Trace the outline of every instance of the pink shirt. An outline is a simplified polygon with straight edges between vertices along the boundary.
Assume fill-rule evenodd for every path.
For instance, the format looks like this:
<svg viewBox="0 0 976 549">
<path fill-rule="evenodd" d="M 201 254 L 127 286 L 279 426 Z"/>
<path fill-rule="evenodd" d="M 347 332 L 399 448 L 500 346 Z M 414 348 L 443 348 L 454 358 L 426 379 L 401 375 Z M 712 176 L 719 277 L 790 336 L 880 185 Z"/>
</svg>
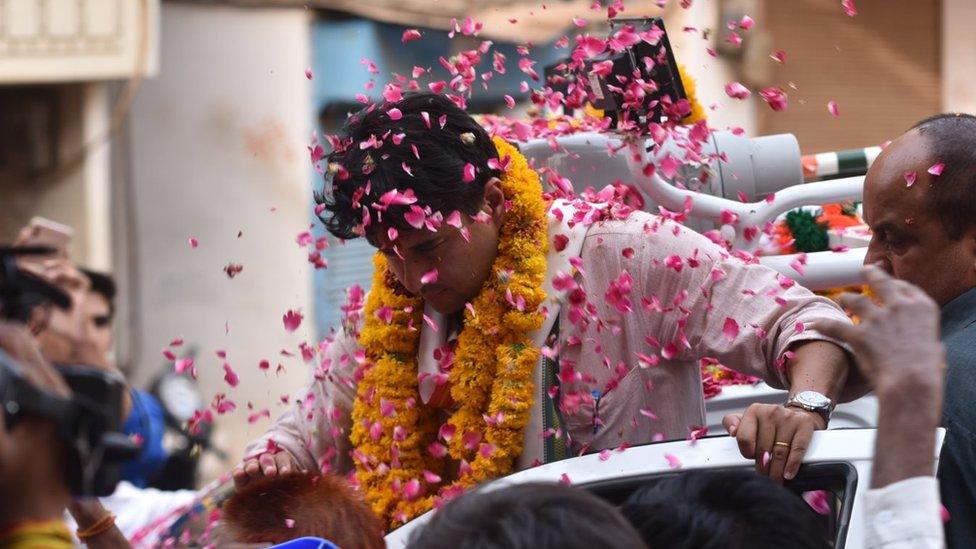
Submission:
<svg viewBox="0 0 976 549">
<path fill-rule="evenodd" d="M 648 443 L 656 438 L 681 439 L 706 421 L 699 360 L 708 356 L 735 370 L 764 379 L 774 387 L 787 388 L 789 379 L 780 359 L 791 345 L 799 341 L 828 339 L 802 325 L 818 318 L 848 319 L 831 300 L 815 295 L 764 266 L 742 262 L 697 232 L 645 212 L 634 212 L 628 219 L 597 222 L 588 228 L 580 257 L 581 272 L 573 279 L 584 290 L 589 307 L 563 306 L 560 312 L 560 362 L 565 420 L 575 453 L 588 453 L 621 446 Z M 324 368 L 264 436 L 247 447 L 247 457 L 265 451 L 271 438 L 304 468 L 325 467 L 335 474 L 352 470 L 349 439 L 350 417 L 355 391 L 354 375 L 358 345 L 354 332 L 346 327 L 327 348 Z M 629 293 L 621 276 L 626 271 L 632 280 Z M 733 319 L 738 331 L 732 330 L 727 319 Z"/>
</svg>

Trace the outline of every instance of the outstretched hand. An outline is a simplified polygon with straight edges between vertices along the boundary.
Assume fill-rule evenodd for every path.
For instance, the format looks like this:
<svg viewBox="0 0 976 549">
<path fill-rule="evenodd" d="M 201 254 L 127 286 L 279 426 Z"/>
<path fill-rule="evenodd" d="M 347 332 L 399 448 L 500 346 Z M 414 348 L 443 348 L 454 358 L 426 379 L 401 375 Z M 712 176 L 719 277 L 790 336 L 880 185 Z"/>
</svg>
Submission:
<svg viewBox="0 0 976 549">
<path fill-rule="evenodd" d="M 235 485 L 239 487 L 246 485 L 250 480 L 266 476 L 287 475 L 301 470 L 287 452 L 281 451 L 274 454 L 267 452 L 254 457 L 245 459 L 233 469 L 232 474 Z"/>
</svg>

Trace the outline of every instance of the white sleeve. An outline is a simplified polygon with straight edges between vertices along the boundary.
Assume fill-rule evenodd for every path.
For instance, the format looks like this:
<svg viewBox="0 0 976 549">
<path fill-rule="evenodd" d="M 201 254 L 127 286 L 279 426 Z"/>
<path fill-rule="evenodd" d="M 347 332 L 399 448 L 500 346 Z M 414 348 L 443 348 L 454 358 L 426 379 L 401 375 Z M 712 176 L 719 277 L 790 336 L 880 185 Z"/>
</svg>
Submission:
<svg viewBox="0 0 976 549">
<path fill-rule="evenodd" d="M 865 493 L 866 529 L 865 548 L 870 549 L 940 549 L 944 547 L 944 535 L 941 515 L 938 483 L 934 477 L 924 476 L 903 480 L 878 489 L 870 489 Z"/>
</svg>

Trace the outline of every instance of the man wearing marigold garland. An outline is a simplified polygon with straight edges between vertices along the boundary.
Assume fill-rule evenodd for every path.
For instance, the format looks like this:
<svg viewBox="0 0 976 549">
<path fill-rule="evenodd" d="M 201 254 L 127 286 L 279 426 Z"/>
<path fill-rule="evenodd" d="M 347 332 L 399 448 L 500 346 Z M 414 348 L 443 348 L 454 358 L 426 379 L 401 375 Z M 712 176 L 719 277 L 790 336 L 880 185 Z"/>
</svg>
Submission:
<svg viewBox="0 0 976 549">
<path fill-rule="evenodd" d="M 319 469 L 341 474 L 352 472 L 372 508 L 392 529 L 475 484 L 558 458 L 662 440 L 686 438 L 705 421 L 698 361 L 706 357 L 795 393 L 808 390 L 837 403 L 847 383 L 849 364 L 844 350 L 803 325 L 823 317 L 847 321 L 841 309 L 764 267 L 735 260 L 725 249 L 675 222 L 621 205 L 545 199 L 538 176 L 514 146 L 490 135 L 450 99 L 434 94 L 412 94 L 395 103 L 375 104 L 350 118 L 329 157 L 330 189 L 322 199 L 328 231 L 340 238 L 366 237 L 377 249 L 373 283 L 367 297 L 352 293 L 343 328 L 324 351 L 312 385 L 261 439 L 252 444 L 233 474 L 238 485 L 258 476 Z M 725 423 L 761 472 L 779 479 L 794 477 L 814 430 L 826 428 L 826 415 L 795 407 L 756 404 Z"/>
</svg>

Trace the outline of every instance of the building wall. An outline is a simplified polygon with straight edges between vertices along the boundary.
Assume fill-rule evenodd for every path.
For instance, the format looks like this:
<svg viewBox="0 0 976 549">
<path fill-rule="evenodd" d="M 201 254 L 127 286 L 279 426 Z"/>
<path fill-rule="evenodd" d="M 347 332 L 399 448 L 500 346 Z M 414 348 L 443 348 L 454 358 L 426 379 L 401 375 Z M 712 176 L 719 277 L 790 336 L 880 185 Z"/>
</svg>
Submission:
<svg viewBox="0 0 976 549">
<path fill-rule="evenodd" d="M 100 85 L 94 84 L 39 85 L 28 88 L 5 87 L 0 90 L 0 120 L 8 131 L 4 135 L 12 141 L 3 144 L 4 161 L 0 163 L 0 194 L 4 212 L 0 219 L 0 243 L 10 243 L 33 216 L 45 217 L 74 228 L 74 235 L 69 250 L 73 258 L 86 265 L 89 261 L 88 213 L 84 206 L 86 202 L 86 175 L 90 174 L 83 163 L 70 162 L 82 148 L 87 131 L 86 122 L 90 125 L 99 113 L 86 110 L 86 90 Z M 19 144 L 12 142 L 22 130 L 26 136 Z M 25 111 L 32 111 L 34 115 L 18 120 Z M 28 134 L 24 123 L 36 130 Z M 42 120 L 44 128 L 34 127 Z"/>
<path fill-rule="evenodd" d="M 941 66 L 943 77 L 942 96 L 943 110 L 947 111 L 976 113 L 976 32 L 973 32 L 972 22 L 976 20 L 976 3 L 971 0 L 942 0 L 942 62 Z"/>
<path fill-rule="evenodd" d="M 282 349 L 298 355 L 297 343 L 312 336 L 312 321 L 307 321 L 293 334 L 285 333 L 281 317 L 288 309 L 300 309 L 311 319 L 310 268 L 294 237 L 308 228 L 311 199 L 309 162 L 304 152 L 311 132 L 310 84 L 303 72 L 309 64 L 310 14 L 302 8 L 243 8 L 164 2 L 161 17 L 160 74 L 144 83 L 130 116 L 128 200 L 132 209 L 127 235 L 135 341 L 134 382 L 143 386 L 167 367 L 160 352 L 173 338 L 182 337 L 186 342 L 181 352 L 196 348 L 200 387 L 207 401 L 221 391 L 237 404 L 237 411 L 217 419 L 217 443 L 236 460 L 247 441 L 270 425 L 267 419 L 248 425 L 247 416 L 267 407 L 274 418 L 281 410 L 280 395 L 292 393 L 307 382 L 309 369 L 299 358 L 281 356 Z M 241 377 L 236 390 L 227 385 L 217 350 L 226 350 L 227 360 Z M 222 269 L 231 262 L 243 265 L 243 271 L 231 280 Z M 271 360 L 272 372 L 264 373 L 257 368 L 261 359 Z M 273 365 L 283 364 L 284 372 L 276 376 Z M 191 236 L 199 240 L 195 250 L 187 242 Z"/>
<path fill-rule="evenodd" d="M 798 0 L 794 2 L 765 1 L 761 24 L 768 25 L 773 38 L 773 48 L 787 51 L 787 62 L 782 65 L 775 65 L 771 84 L 784 88 L 789 93 L 789 108 L 783 112 L 775 112 L 763 105 L 759 112 L 759 125 L 764 133 L 792 132 L 796 135 L 805 154 L 876 145 L 896 137 L 917 121 L 942 110 L 942 79 L 940 59 L 942 17 L 941 0 L 858 0 L 856 17 L 846 17 L 838 2 L 822 2 L 818 0 Z M 835 118 L 828 113 L 827 101 L 837 102 L 840 116 Z"/>
</svg>

